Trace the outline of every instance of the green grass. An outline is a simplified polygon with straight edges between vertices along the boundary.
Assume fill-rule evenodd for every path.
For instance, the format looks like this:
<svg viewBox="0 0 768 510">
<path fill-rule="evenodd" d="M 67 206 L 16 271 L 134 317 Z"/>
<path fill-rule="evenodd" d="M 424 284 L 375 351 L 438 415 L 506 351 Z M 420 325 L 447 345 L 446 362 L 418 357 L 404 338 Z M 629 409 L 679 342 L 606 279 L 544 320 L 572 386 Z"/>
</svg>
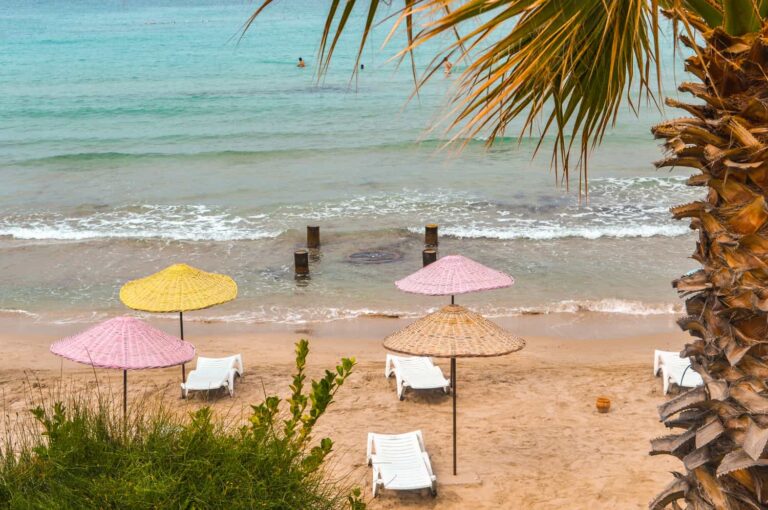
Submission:
<svg viewBox="0 0 768 510">
<path fill-rule="evenodd" d="M 306 510 L 365 509 L 358 490 L 344 481 L 332 480 L 325 465 L 334 443 L 328 438 L 312 439 L 312 428 L 332 403 L 335 393 L 351 373 L 355 360 L 346 359 L 305 390 L 305 364 L 309 345 L 303 340 L 297 343 L 296 369 L 289 399 L 268 396 L 263 403 L 253 406 L 248 426 L 232 427 L 217 421 L 209 408 L 203 408 L 185 418 L 178 417 L 161 406 L 146 405 L 133 410 L 126 424 L 118 407 L 108 399 L 90 399 L 80 395 L 63 402 L 41 402 L 32 410 L 35 427 L 16 427 L 0 449 L 0 507 L 25 509 L 102 508 L 229 508 Z"/>
</svg>

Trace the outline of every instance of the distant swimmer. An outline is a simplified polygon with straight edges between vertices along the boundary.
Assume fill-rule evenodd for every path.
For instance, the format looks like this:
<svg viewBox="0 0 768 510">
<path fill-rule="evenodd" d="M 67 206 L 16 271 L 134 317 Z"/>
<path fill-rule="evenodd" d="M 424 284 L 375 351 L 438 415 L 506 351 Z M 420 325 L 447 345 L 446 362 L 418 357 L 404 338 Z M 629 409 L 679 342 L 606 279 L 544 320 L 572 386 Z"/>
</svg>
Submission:
<svg viewBox="0 0 768 510">
<path fill-rule="evenodd" d="M 365 68 L 364 64 L 361 64 L 360 67 L 361 70 L 364 70 Z"/>
<path fill-rule="evenodd" d="M 448 59 L 448 57 L 444 57 L 443 63 L 442 64 L 444 69 L 444 73 L 446 76 L 451 74 L 451 72 L 453 65 Z"/>
<path fill-rule="evenodd" d="M 297 67 L 302 68 L 306 67 L 305 66 L 305 63 L 302 57 L 299 57 Z"/>
</svg>

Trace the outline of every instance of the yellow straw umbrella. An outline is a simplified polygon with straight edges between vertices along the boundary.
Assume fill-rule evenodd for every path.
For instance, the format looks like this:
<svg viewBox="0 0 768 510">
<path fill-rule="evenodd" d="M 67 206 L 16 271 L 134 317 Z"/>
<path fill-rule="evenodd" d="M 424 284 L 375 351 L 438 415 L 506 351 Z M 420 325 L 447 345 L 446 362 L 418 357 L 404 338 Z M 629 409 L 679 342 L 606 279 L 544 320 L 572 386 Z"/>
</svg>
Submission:
<svg viewBox="0 0 768 510">
<path fill-rule="evenodd" d="M 457 474 L 456 433 L 457 427 L 456 410 L 457 388 L 456 357 L 493 357 L 512 353 L 521 350 L 525 345 L 525 340 L 515 336 L 478 314 L 458 305 L 448 305 L 442 309 L 412 323 L 403 329 L 392 334 L 385 339 L 384 346 L 388 350 L 409 355 L 450 358 L 451 362 L 451 389 L 453 401 L 453 475 Z"/>
<path fill-rule="evenodd" d="M 228 302 L 237 297 L 237 285 L 231 277 L 224 275 L 202 271 L 186 264 L 175 264 L 149 276 L 128 282 L 119 291 L 120 300 L 128 307 L 137 310 L 156 313 L 179 312 L 180 338 L 184 339 L 183 320 L 183 312 L 203 309 Z M 185 365 L 182 364 L 183 381 L 186 381 Z"/>
</svg>

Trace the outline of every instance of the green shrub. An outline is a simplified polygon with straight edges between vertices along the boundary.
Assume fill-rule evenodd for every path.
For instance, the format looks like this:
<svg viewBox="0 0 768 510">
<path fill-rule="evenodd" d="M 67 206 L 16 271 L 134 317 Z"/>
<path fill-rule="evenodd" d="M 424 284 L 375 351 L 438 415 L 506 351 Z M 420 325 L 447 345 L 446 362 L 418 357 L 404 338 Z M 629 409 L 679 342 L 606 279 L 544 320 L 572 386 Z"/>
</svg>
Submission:
<svg viewBox="0 0 768 510">
<path fill-rule="evenodd" d="M 14 448 L 9 441 L 0 451 L 0 506 L 7 508 L 245 508 L 277 510 L 365 508 L 358 490 L 343 482 L 331 482 L 324 465 L 334 443 L 328 437 L 313 442 L 311 430 L 332 403 L 335 394 L 349 376 L 355 359 L 343 359 L 334 372 L 328 371 L 306 391 L 305 367 L 309 348 L 306 339 L 296 344 L 296 371 L 285 411 L 280 398 L 269 395 L 262 404 L 254 406 L 248 424 L 240 427 L 226 427 L 215 420 L 209 407 L 203 408 L 183 420 L 161 408 L 135 410 L 126 424 L 110 403 L 71 399 L 66 407 L 61 402 L 37 406 L 32 412 L 41 431 Z"/>
</svg>

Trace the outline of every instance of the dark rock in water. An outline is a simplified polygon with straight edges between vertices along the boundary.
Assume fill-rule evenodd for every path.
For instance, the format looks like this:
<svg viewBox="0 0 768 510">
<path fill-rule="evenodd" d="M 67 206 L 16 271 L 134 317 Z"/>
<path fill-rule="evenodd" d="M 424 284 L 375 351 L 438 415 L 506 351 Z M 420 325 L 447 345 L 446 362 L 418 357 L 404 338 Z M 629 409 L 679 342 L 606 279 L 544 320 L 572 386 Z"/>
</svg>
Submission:
<svg viewBox="0 0 768 510">
<path fill-rule="evenodd" d="M 403 259 L 403 255 L 400 251 L 389 250 L 373 249 L 357 252 L 352 254 L 347 257 L 347 262 L 355 264 L 379 264 L 397 262 Z"/>
</svg>

